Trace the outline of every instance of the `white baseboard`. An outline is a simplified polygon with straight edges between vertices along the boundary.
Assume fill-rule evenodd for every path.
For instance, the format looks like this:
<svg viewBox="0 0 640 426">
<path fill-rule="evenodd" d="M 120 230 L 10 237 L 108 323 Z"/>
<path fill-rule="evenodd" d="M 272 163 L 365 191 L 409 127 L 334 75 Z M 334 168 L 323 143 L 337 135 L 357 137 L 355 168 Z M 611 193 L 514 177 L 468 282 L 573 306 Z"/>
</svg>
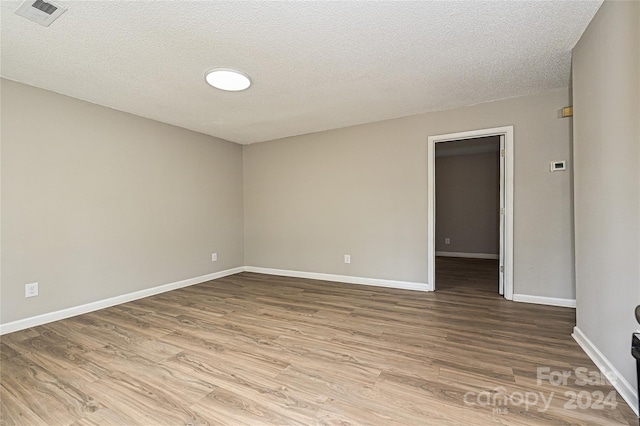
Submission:
<svg viewBox="0 0 640 426">
<path fill-rule="evenodd" d="M 467 258 L 488 259 L 499 259 L 499 254 L 483 253 L 474 253 L 454 252 L 436 251 L 434 256 L 445 257 L 454 257 Z"/>
<path fill-rule="evenodd" d="M 338 282 L 422 291 L 432 291 L 427 283 L 397 281 L 328 274 L 253 267 L 239 267 L 201 276 L 159 286 L 101 300 L 82 305 L 18 320 L 0 325 L 0 335 L 9 333 L 98 310 L 177 289 L 236 274 L 244 271 L 267 274 Z"/>
<path fill-rule="evenodd" d="M 607 379 L 613 386 L 637 415 L 639 415 L 638 396 L 637 392 L 633 387 L 620 373 L 614 366 L 600 351 L 580 329 L 576 326 L 572 335 L 574 339 L 594 363 L 607 378 Z"/>
<path fill-rule="evenodd" d="M 514 294 L 512 300 L 518 302 L 530 303 L 546 305 L 563 307 L 576 308 L 576 300 L 574 299 L 554 298 L 552 297 L 536 296 L 520 294 Z"/>
<path fill-rule="evenodd" d="M 432 291 L 430 287 L 427 283 L 411 282 L 379 279 L 339 275 L 307 272 L 286 270 L 247 266 L 244 271 L 272 275 L 320 280 L 353 284 L 366 285 L 393 288 L 410 290 L 427 291 Z"/>
<path fill-rule="evenodd" d="M 244 267 L 239 267 L 230 269 L 159 286 L 89 303 L 65 309 L 18 320 L 4 324 L 0 324 L 0 335 L 9 333 L 40 325 L 94 311 L 116 305 L 177 289 L 209 281 L 231 275 L 239 273 L 244 271 Z"/>
</svg>

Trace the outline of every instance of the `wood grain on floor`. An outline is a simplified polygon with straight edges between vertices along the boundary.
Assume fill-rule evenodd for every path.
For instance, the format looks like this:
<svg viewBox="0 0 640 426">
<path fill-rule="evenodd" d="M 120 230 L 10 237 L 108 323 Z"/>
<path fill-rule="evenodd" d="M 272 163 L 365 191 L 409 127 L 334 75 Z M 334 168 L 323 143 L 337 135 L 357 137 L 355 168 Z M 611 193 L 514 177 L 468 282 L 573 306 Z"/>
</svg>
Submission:
<svg viewBox="0 0 640 426">
<path fill-rule="evenodd" d="M 6 335 L 0 337 L 0 424 L 5 425 L 487 425 L 637 424 L 634 414 L 608 383 L 579 384 L 575 372 L 585 371 L 595 377 L 599 372 L 570 336 L 576 317 L 573 309 L 509 302 L 497 295 L 496 261 L 437 258 L 437 292 L 428 293 L 243 273 Z M 558 372 L 570 372 L 565 384 L 538 375 L 538 368 L 551 377 Z"/>
</svg>

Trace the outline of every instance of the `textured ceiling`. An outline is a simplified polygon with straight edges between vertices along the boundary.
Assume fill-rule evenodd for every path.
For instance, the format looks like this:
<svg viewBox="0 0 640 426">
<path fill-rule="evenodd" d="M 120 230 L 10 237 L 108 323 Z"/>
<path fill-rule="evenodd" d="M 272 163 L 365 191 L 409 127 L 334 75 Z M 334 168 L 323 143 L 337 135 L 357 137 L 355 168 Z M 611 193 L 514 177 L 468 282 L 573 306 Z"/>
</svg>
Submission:
<svg viewBox="0 0 640 426">
<path fill-rule="evenodd" d="M 457 107 L 565 87 L 569 84 L 571 50 L 602 2 L 598 1 L 570 1 L 346 2 L 136 1 L 53 1 L 69 10 L 48 28 L 13 14 L 21 2 L 1 1 L 1 76 L 91 102 L 244 144 L 432 111 Z M 204 84 L 204 71 L 213 67 L 233 67 L 249 74 L 254 85 L 245 92 L 225 93 Z"/>
</svg>

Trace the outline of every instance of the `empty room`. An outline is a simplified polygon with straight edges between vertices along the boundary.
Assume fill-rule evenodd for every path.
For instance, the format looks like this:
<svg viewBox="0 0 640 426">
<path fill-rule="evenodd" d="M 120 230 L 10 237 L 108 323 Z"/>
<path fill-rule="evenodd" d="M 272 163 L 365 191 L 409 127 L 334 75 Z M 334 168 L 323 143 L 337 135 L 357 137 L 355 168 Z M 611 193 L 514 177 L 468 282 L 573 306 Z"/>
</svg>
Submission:
<svg viewBox="0 0 640 426">
<path fill-rule="evenodd" d="M 637 425 L 640 358 L 640 2 L 636 1 L 173 1 L 1 1 L 0 10 L 0 425 Z"/>
</svg>

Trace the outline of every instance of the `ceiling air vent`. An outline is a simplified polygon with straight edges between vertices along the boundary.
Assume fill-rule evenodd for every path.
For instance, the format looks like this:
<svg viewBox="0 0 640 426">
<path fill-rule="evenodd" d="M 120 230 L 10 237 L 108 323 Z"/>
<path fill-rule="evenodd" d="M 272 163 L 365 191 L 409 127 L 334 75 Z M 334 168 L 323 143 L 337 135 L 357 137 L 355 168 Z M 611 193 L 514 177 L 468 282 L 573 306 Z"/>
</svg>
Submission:
<svg viewBox="0 0 640 426">
<path fill-rule="evenodd" d="M 48 26 L 67 10 L 65 8 L 40 0 L 27 0 L 21 5 L 15 13 L 39 24 L 44 26 Z"/>
</svg>

